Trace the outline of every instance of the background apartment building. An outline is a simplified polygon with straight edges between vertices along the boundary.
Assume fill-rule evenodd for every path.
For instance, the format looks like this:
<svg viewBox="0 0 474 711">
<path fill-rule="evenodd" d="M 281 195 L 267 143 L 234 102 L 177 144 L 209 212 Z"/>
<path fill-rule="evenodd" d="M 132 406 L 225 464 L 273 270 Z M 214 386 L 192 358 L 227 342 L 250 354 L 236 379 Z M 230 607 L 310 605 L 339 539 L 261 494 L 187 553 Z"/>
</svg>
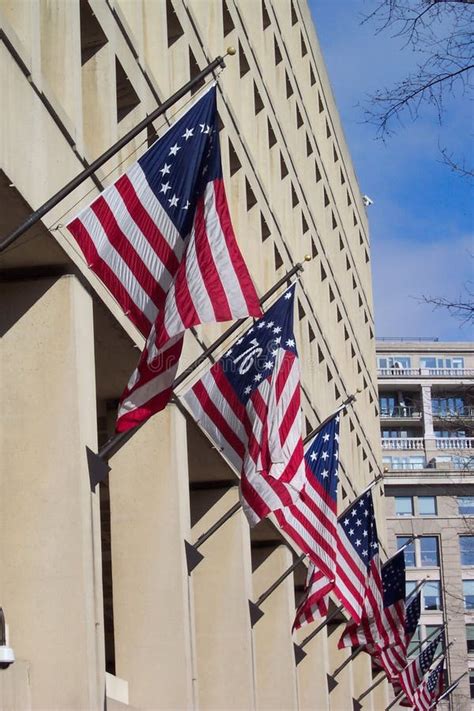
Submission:
<svg viewBox="0 0 474 711">
<path fill-rule="evenodd" d="M 293 550 L 268 520 L 251 531 L 240 511 L 200 548 L 205 560 L 188 577 L 184 540 L 193 542 L 238 500 L 238 477 L 181 408 L 173 404 L 146 424 L 111 461 L 110 482 L 94 495 L 90 491 L 85 446 L 94 451 L 112 435 L 117 401 L 137 361 L 143 340 L 88 268 L 63 224 L 135 159 L 189 100 L 189 95 L 151 127 L 1 255 L 1 356 L 2 448 L 0 518 L 0 605 L 4 608 L 17 663 L 0 674 L 0 706 L 8 711 L 102 709 L 107 696 L 107 709 L 327 709 L 345 711 L 371 684 L 370 660 L 363 654 L 343 669 L 328 691 L 327 678 L 351 653 L 337 649 L 341 619 L 305 645 L 306 658 L 296 666 L 290 628 L 306 571 L 303 564 L 261 605 L 265 616 L 251 629 L 248 607 L 292 564 Z M 305 431 L 309 432 L 349 394 L 361 390 L 341 426 L 340 507 L 347 505 L 379 473 L 380 454 L 369 244 L 366 215 L 307 6 L 303 0 L 0 0 L 0 200 L 0 233 L 2 237 L 231 44 L 237 51 L 218 80 L 224 174 L 236 235 L 260 295 L 309 253 L 297 292 L 296 337 L 301 359 Z M 187 334 L 183 368 L 202 352 L 226 327 L 211 325 Z M 363 709 L 384 709 L 387 691 L 384 683 L 361 701 Z M 384 538 L 383 498 L 374 490 L 380 536 Z"/>
<path fill-rule="evenodd" d="M 411 645 L 412 649 L 440 626 L 447 625 L 447 642 L 453 642 L 447 657 L 451 680 L 455 679 L 469 669 L 469 674 L 452 694 L 451 709 L 471 709 L 474 705 L 474 423 L 474 351 L 471 343 L 443 343 L 432 340 L 413 342 L 377 340 L 377 355 L 380 416 L 385 484 L 388 545 L 392 553 L 414 535 L 420 536 L 405 551 L 407 567 L 407 591 L 413 590 L 419 580 L 427 579 L 422 594 L 422 613 L 419 627 Z"/>
</svg>

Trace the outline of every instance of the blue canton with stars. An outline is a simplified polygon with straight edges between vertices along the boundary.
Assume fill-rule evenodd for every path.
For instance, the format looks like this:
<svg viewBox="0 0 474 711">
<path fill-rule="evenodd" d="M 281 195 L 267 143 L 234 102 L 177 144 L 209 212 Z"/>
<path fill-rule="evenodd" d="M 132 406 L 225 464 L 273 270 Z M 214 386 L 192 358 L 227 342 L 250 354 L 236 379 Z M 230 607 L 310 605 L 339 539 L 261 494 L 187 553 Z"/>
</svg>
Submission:
<svg viewBox="0 0 474 711">
<path fill-rule="evenodd" d="M 379 551 L 378 539 L 371 491 L 369 490 L 355 501 L 350 508 L 345 511 L 338 520 L 351 544 L 361 560 L 368 567 L 371 561 Z"/>
<path fill-rule="evenodd" d="M 420 616 L 421 612 L 421 593 L 419 592 L 407 606 L 406 609 L 405 632 L 408 639 L 412 638 L 416 630 Z"/>
<path fill-rule="evenodd" d="M 417 660 L 417 664 L 422 675 L 426 673 L 431 665 L 441 638 L 443 633 L 441 633 L 425 648 L 419 656 Z"/>
<path fill-rule="evenodd" d="M 232 387 L 241 402 L 245 405 L 256 388 L 273 373 L 276 357 L 280 348 L 290 352 L 297 356 L 296 346 L 293 330 L 293 319 L 295 284 L 293 284 L 245 333 L 227 352 L 219 361 L 220 365 Z"/>
<path fill-rule="evenodd" d="M 430 674 L 427 681 L 426 687 L 429 694 L 432 694 L 435 690 L 439 682 L 439 678 L 443 671 L 444 658 L 435 668 Z"/>
<path fill-rule="evenodd" d="M 337 502 L 338 470 L 339 431 L 340 415 L 336 413 L 316 435 L 305 452 L 305 460 L 311 473 L 334 501 Z"/>
<path fill-rule="evenodd" d="M 388 607 L 405 598 L 405 589 L 406 585 L 405 576 L 405 565 L 404 552 L 400 551 L 383 565 L 382 570 L 383 603 L 384 607 Z"/>
<path fill-rule="evenodd" d="M 221 159 L 218 132 L 216 101 L 216 87 L 214 86 L 175 123 L 171 127 L 138 161 L 145 174 L 149 186 L 183 238 L 189 233 L 194 217 L 197 201 L 202 195 L 207 183 L 222 177 Z"/>
</svg>

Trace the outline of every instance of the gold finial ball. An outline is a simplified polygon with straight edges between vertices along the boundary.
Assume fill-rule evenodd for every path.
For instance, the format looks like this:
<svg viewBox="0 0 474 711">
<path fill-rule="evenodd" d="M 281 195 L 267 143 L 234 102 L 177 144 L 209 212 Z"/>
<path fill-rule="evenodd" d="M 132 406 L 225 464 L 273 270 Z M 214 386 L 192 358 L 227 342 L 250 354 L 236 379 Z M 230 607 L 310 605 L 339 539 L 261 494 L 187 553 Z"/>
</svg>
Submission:
<svg viewBox="0 0 474 711">
<path fill-rule="evenodd" d="M 227 55 L 233 56 L 236 54 L 236 50 L 235 47 L 231 46 L 229 47 L 228 47 L 226 51 L 227 51 Z"/>
<path fill-rule="evenodd" d="M 308 262 L 311 261 L 312 257 L 311 255 L 307 254 L 306 254 L 304 258 L 304 261 Z"/>
</svg>

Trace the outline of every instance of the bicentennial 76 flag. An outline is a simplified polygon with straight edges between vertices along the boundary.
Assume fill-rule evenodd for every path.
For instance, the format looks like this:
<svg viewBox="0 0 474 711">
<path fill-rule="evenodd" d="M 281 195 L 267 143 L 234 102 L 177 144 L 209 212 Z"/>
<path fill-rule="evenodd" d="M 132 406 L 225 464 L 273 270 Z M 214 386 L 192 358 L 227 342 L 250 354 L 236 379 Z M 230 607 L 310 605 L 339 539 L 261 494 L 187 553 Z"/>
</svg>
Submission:
<svg viewBox="0 0 474 711">
<path fill-rule="evenodd" d="M 217 121 L 216 90 L 214 85 L 134 164 L 73 220 L 67 225 L 82 250 L 89 266 L 102 281 L 137 328 L 148 339 L 137 368 L 134 372 L 122 397 L 117 424 L 118 432 L 130 429 L 165 407 L 169 399 L 182 348 L 184 330 L 201 323 L 232 320 L 250 315 L 258 317 L 261 313 L 257 295 L 233 232 L 223 183 Z"/>
<path fill-rule="evenodd" d="M 299 365 L 293 331 L 293 317 L 295 285 L 293 284 L 264 314 L 184 396 L 184 400 L 200 426 L 241 474 L 241 496 L 243 509 L 252 526 L 273 511 L 290 504 L 304 484 L 304 455 L 301 429 Z"/>
</svg>

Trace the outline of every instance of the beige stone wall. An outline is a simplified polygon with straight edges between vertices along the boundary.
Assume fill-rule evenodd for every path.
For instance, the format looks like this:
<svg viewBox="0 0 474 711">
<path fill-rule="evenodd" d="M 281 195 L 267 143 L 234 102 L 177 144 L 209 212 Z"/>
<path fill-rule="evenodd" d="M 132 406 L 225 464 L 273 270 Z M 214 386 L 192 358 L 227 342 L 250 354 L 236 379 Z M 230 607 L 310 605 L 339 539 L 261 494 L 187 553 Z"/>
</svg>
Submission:
<svg viewBox="0 0 474 711">
<path fill-rule="evenodd" d="M 290 576 L 264 604 L 265 617 L 252 630 L 247 607 L 293 559 L 286 542 L 271 523 L 251 533 L 241 513 L 235 515 L 201 548 L 205 558 L 190 577 L 185 570 L 184 538 L 192 541 L 236 501 L 237 476 L 175 404 L 147 425 L 111 462 L 110 486 L 95 494 L 89 493 L 85 445 L 94 450 L 111 434 L 116 403 L 136 361 L 142 339 L 100 282 L 92 275 L 62 225 L 98 191 L 90 178 L 0 259 L 9 277 L 1 293 L 2 363 L 1 383 L 2 421 L 0 592 L 18 662 L 0 676 L 0 697 L 6 709 L 102 709 L 107 663 L 109 708 L 173 709 L 194 708 L 258 708 L 351 709 L 352 698 L 372 684 L 366 660 L 348 668 L 333 692 L 326 690 L 326 677 L 345 654 L 335 650 L 337 634 L 320 633 L 309 646 L 301 666 L 295 666 L 290 628 L 301 575 Z M 71 178 L 230 44 L 238 49 L 218 78 L 224 176 L 236 235 L 260 294 L 307 254 L 311 255 L 298 286 L 296 335 L 302 368 L 304 426 L 309 432 L 347 396 L 361 390 L 341 425 L 341 505 L 346 506 L 380 470 L 373 314 L 367 218 L 305 0 L 111 0 L 0 0 L 0 200 L 0 235 L 6 234 Z M 96 173 L 105 185 L 145 150 L 147 136 L 141 135 Z M 226 325 L 209 325 L 187 335 L 183 367 L 219 335 Z M 186 97 L 154 125 L 158 133 L 190 99 Z M 375 491 L 380 535 L 385 540 L 383 501 Z M 368 696 L 363 708 L 377 708 Z"/>
</svg>

